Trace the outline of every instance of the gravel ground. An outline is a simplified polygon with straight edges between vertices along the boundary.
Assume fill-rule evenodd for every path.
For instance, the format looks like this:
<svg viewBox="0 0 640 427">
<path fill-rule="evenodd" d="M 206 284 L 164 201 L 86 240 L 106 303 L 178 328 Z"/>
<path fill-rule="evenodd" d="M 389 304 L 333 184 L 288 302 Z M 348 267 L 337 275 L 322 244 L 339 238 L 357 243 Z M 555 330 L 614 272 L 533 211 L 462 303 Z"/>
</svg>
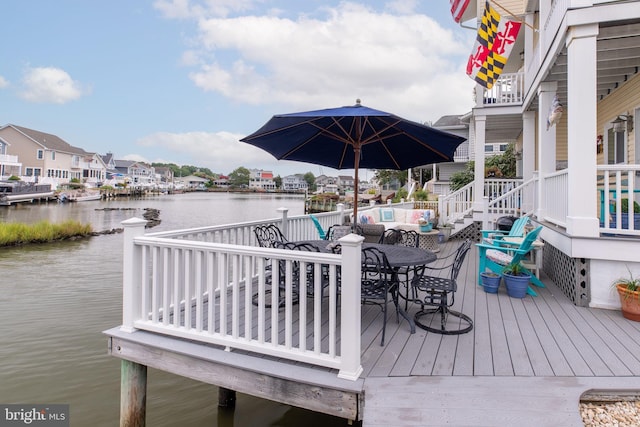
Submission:
<svg viewBox="0 0 640 427">
<path fill-rule="evenodd" d="M 593 426 L 622 427 L 635 427 L 640 426 L 640 400 L 622 400 L 624 401 L 584 402 L 580 402 L 580 412 L 585 426 L 589 427 Z"/>
</svg>

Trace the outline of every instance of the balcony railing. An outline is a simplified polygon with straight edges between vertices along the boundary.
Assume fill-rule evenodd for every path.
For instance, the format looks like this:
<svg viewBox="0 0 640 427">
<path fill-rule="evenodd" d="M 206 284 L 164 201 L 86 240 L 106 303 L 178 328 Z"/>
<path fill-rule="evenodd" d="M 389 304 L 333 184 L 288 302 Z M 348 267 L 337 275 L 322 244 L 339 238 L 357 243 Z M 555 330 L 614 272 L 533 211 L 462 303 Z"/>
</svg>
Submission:
<svg viewBox="0 0 640 427">
<path fill-rule="evenodd" d="M 500 76 L 491 89 L 483 91 L 483 106 L 493 106 L 518 105 L 523 102 L 524 92 L 524 72 L 519 72 L 515 73 L 505 73 Z"/>
<path fill-rule="evenodd" d="M 636 213 L 634 208 L 640 201 L 640 165 L 598 165 L 598 194 L 600 227 L 602 232 L 629 235 L 640 235 L 640 213 Z M 623 204 L 627 207 L 623 212 Z"/>
<path fill-rule="evenodd" d="M 13 155 L 1 154 L 0 155 L 0 164 L 15 165 L 20 165 L 19 161 L 18 160 L 18 156 Z"/>
</svg>

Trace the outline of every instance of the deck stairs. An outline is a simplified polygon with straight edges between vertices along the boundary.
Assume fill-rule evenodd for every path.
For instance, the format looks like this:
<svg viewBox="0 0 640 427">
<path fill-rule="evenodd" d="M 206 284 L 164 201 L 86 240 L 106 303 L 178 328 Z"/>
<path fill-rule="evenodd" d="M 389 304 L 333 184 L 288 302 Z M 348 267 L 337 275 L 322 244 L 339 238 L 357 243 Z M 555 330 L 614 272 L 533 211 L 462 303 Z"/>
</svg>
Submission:
<svg viewBox="0 0 640 427">
<path fill-rule="evenodd" d="M 440 224 L 452 224 L 452 236 L 476 222 L 483 222 L 483 228 L 492 227 L 497 219 L 504 216 L 519 216 L 530 214 L 534 211 L 534 199 L 535 179 L 524 182 L 518 179 L 501 179 L 499 180 L 486 180 L 485 185 L 482 211 L 474 211 L 474 203 L 473 194 L 474 182 L 469 183 L 460 189 L 448 195 L 440 197 L 438 201 L 438 209 L 440 217 Z"/>
</svg>

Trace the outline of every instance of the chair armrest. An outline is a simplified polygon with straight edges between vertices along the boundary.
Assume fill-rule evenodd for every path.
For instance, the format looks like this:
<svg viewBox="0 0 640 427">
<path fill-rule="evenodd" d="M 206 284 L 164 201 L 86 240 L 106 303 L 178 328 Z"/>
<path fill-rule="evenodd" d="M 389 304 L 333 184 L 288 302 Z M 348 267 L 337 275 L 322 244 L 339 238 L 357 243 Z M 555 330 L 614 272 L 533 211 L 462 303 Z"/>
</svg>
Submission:
<svg viewBox="0 0 640 427">
<path fill-rule="evenodd" d="M 509 231 L 497 230 L 481 230 L 482 236 L 483 238 L 488 237 L 491 235 L 493 235 L 498 238 L 501 237 L 508 235 Z"/>
</svg>

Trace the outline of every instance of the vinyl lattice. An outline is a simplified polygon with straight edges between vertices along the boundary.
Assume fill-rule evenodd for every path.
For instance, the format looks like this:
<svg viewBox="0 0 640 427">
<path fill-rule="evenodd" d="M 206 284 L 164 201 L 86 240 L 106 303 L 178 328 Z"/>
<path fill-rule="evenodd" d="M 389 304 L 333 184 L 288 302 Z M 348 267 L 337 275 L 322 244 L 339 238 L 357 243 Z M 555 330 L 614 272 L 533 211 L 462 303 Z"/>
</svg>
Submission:
<svg viewBox="0 0 640 427">
<path fill-rule="evenodd" d="M 580 306 L 587 307 L 590 301 L 590 282 L 588 273 L 589 269 L 589 260 L 582 258 L 572 258 L 568 256 L 561 251 L 546 242 L 544 246 L 542 268 L 546 275 L 550 277 L 556 285 L 575 305 Z"/>
<path fill-rule="evenodd" d="M 474 242 L 480 242 L 481 238 L 482 222 L 475 221 L 467 226 L 451 234 L 450 239 L 453 240 L 464 240 L 469 239 Z"/>
</svg>

